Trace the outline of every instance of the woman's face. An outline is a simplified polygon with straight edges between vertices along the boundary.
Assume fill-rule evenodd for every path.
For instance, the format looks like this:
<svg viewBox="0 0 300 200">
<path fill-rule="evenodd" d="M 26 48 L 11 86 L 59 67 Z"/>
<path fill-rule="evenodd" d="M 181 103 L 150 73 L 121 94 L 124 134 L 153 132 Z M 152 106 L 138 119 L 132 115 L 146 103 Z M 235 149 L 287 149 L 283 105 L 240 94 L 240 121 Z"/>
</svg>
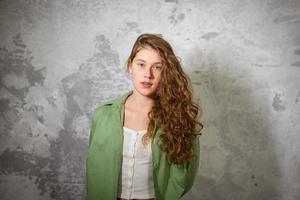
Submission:
<svg viewBox="0 0 300 200">
<path fill-rule="evenodd" d="M 147 47 L 141 48 L 137 53 L 132 62 L 128 67 L 129 72 L 132 76 L 132 79 L 135 90 L 144 96 L 152 97 L 155 93 L 159 86 L 159 84 L 161 77 L 162 65 L 162 61 L 160 56 L 157 51 L 152 48 L 148 46 Z"/>
</svg>

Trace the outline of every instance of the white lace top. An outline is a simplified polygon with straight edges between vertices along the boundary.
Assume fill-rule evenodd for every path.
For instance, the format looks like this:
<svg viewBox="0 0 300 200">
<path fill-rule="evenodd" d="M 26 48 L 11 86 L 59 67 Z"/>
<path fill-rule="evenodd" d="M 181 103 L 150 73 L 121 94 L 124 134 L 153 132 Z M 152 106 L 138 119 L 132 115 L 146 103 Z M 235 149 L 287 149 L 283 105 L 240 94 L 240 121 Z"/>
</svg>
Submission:
<svg viewBox="0 0 300 200">
<path fill-rule="evenodd" d="M 152 169 L 152 159 L 151 142 L 148 143 L 146 149 L 142 143 L 142 137 L 146 132 L 146 130 L 137 131 L 124 127 L 123 126 L 124 134 L 123 152 L 122 169 L 119 178 L 118 197 L 128 199 L 146 199 L 155 197 L 153 180 Z"/>
</svg>

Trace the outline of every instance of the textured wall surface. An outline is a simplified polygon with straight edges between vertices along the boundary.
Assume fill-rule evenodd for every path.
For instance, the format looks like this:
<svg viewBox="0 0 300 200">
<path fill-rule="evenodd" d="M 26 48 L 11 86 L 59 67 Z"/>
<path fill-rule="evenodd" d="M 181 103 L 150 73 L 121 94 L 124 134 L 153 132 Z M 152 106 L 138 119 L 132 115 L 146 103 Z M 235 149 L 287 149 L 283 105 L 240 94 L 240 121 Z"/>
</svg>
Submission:
<svg viewBox="0 0 300 200">
<path fill-rule="evenodd" d="M 181 59 L 185 70 L 191 77 L 196 97 L 203 107 L 203 123 L 205 127 L 201 139 L 201 157 L 199 173 L 193 188 L 183 199 L 188 200 L 200 199 L 205 200 L 254 200 L 258 199 L 287 200 L 300 199 L 300 38 L 300 0 L 227 0 L 222 1 L 200 0 L 130 1 L 90 0 L 0 0 L 0 93 L 0 195 L 2 200 L 22 199 L 27 200 L 69 199 L 80 200 L 85 198 L 85 163 L 92 113 L 96 107 L 132 88 L 131 81 L 125 71 L 125 63 L 134 41 L 139 34 L 145 32 L 162 33 L 172 44 L 176 53 Z"/>
</svg>

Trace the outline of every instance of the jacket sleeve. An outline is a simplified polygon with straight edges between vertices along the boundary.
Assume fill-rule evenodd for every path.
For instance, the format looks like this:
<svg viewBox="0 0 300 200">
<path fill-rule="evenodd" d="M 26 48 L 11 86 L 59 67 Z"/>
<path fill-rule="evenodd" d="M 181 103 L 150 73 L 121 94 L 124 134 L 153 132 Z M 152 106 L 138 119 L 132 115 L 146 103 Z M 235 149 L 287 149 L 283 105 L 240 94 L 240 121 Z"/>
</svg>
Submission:
<svg viewBox="0 0 300 200">
<path fill-rule="evenodd" d="M 92 117 L 91 127 L 89 137 L 89 145 L 90 147 L 93 138 L 97 122 L 98 122 L 98 118 L 99 118 L 98 116 L 100 111 L 100 107 L 96 109 L 93 114 Z"/>
<path fill-rule="evenodd" d="M 95 123 L 94 112 L 93 114 L 91 126 L 89 137 L 89 145 L 90 147 L 91 143 L 95 129 Z"/>
<path fill-rule="evenodd" d="M 200 154 L 200 144 L 199 137 L 197 136 L 194 143 L 194 147 L 195 155 L 194 160 L 190 161 L 187 165 L 186 186 L 183 195 L 187 193 L 192 187 L 194 183 L 197 176 L 199 166 Z"/>
</svg>

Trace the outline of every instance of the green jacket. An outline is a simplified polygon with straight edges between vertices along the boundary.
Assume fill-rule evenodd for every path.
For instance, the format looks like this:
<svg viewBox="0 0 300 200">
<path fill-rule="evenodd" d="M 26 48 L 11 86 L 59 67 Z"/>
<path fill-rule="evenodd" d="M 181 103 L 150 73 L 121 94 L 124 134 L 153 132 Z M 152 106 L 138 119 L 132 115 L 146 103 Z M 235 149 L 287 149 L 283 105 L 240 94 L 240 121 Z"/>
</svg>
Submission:
<svg viewBox="0 0 300 200">
<path fill-rule="evenodd" d="M 131 91 L 116 99 L 103 105 L 98 107 L 93 114 L 93 118 L 89 141 L 89 147 L 87 159 L 87 200 L 116 200 L 117 196 L 118 178 L 121 168 L 123 137 L 123 127 L 124 105 L 126 98 L 133 92 Z M 155 200 L 177 200 L 190 190 L 193 184 L 198 171 L 199 163 L 200 146 L 198 136 L 194 143 L 195 153 L 195 157 L 193 161 L 180 165 L 168 164 L 164 152 L 161 151 L 157 143 L 160 135 L 160 129 L 155 126 L 154 135 L 151 145 L 152 149 L 153 171 L 153 177 L 155 192 Z"/>
</svg>

